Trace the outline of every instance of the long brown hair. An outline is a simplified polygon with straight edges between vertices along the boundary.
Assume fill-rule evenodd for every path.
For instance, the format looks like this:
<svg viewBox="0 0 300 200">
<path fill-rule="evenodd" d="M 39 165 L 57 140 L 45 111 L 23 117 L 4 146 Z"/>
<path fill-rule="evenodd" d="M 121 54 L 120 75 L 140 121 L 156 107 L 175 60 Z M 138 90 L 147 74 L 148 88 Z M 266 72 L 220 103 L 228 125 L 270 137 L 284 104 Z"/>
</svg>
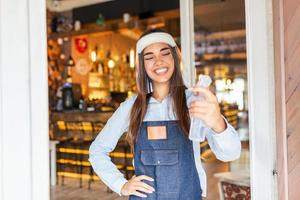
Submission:
<svg viewBox="0 0 300 200">
<path fill-rule="evenodd" d="M 137 78 L 137 97 L 135 101 L 131 110 L 129 127 L 127 135 L 127 140 L 131 146 L 131 150 L 133 150 L 139 131 L 139 129 L 142 123 L 147 110 L 149 100 L 152 94 L 153 93 L 147 93 L 148 81 L 146 80 L 150 80 L 146 72 L 144 64 L 143 51 L 138 55 Z M 183 132 L 186 137 L 188 137 L 190 123 L 190 119 L 186 102 L 185 90 L 186 88 L 183 81 L 182 76 L 180 69 L 180 59 L 175 47 L 170 47 L 175 66 L 174 71 L 170 79 L 170 88 L 169 92 L 172 100 L 174 111 L 175 109 L 175 115 Z M 140 38 L 148 34 L 156 32 L 166 32 L 160 29 L 151 29 L 153 30 L 146 31 Z"/>
</svg>

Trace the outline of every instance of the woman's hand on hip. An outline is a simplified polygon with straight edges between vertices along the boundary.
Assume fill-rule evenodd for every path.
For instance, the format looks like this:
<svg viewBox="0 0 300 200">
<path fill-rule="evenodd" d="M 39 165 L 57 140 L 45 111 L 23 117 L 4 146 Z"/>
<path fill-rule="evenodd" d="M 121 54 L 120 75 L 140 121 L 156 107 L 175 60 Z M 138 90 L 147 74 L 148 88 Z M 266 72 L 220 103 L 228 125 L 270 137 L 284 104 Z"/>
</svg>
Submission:
<svg viewBox="0 0 300 200">
<path fill-rule="evenodd" d="M 197 118 L 202 120 L 208 127 L 212 128 L 215 132 L 219 133 L 224 131 L 226 128 L 226 124 L 220 112 L 220 109 L 219 104 L 217 98 L 209 89 L 198 87 L 193 87 L 195 88 L 191 88 L 191 90 L 196 96 L 200 95 L 204 96 L 205 100 L 198 100 L 194 101 L 190 104 L 189 111 L 190 115 Z"/>
<path fill-rule="evenodd" d="M 124 184 L 121 190 L 121 194 L 125 196 L 134 195 L 140 197 L 148 197 L 144 194 L 140 192 L 148 193 L 152 193 L 155 191 L 154 188 L 143 182 L 141 181 L 144 180 L 153 181 L 155 180 L 150 177 L 145 175 L 136 176 L 134 175 L 129 181 Z"/>
</svg>

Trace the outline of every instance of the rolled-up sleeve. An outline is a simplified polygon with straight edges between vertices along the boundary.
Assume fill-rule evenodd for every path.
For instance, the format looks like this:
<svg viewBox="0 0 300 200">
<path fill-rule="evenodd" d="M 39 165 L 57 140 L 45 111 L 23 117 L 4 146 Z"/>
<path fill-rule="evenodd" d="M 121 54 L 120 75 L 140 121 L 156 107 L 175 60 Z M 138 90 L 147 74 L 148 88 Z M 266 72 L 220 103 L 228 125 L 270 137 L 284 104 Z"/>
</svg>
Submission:
<svg viewBox="0 0 300 200">
<path fill-rule="evenodd" d="M 236 130 L 229 124 L 227 120 L 223 117 L 226 123 L 227 127 L 223 132 L 219 133 L 214 132 L 212 129 L 208 128 L 207 127 L 206 136 L 211 149 L 218 159 L 225 162 L 230 161 L 236 160 L 240 157 L 241 149 L 241 144 L 239 136 Z"/>
<path fill-rule="evenodd" d="M 121 188 L 127 181 L 124 176 L 113 163 L 110 158 L 109 153 L 113 151 L 117 144 L 119 139 L 123 133 L 127 131 L 129 122 L 129 115 L 133 102 L 133 97 L 125 102 L 123 102 L 111 117 L 91 145 L 89 151 L 89 160 L 93 168 L 96 173 L 105 184 L 112 190 L 117 193 L 121 196 Z"/>
</svg>

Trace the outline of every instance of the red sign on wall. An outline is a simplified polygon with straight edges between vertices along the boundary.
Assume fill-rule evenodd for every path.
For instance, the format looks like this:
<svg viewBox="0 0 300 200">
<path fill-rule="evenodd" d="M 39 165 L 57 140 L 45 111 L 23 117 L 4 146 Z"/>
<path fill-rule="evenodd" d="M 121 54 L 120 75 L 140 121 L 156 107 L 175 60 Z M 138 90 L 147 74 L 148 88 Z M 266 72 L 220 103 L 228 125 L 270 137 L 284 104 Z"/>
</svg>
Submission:
<svg viewBox="0 0 300 200">
<path fill-rule="evenodd" d="M 75 38 L 75 46 L 77 51 L 81 53 L 83 53 L 87 50 L 88 46 L 88 42 L 86 38 Z"/>
</svg>

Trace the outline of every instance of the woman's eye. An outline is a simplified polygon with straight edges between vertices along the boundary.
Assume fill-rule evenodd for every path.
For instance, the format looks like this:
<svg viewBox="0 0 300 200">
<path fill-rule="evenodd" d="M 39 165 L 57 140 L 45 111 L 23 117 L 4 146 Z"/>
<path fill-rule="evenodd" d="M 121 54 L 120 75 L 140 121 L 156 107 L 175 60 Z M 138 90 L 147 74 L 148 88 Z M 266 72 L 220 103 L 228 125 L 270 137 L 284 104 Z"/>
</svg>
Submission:
<svg viewBox="0 0 300 200">
<path fill-rule="evenodd" d="M 162 53 L 162 56 L 165 56 L 170 55 L 170 52 L 166 52 Z"/>
<path fill-rule="evenodd" d="M 146 57 L 143 59 L 148 60 L 150 60 L 154 58 L 152 57 Z"/>
</svg>

